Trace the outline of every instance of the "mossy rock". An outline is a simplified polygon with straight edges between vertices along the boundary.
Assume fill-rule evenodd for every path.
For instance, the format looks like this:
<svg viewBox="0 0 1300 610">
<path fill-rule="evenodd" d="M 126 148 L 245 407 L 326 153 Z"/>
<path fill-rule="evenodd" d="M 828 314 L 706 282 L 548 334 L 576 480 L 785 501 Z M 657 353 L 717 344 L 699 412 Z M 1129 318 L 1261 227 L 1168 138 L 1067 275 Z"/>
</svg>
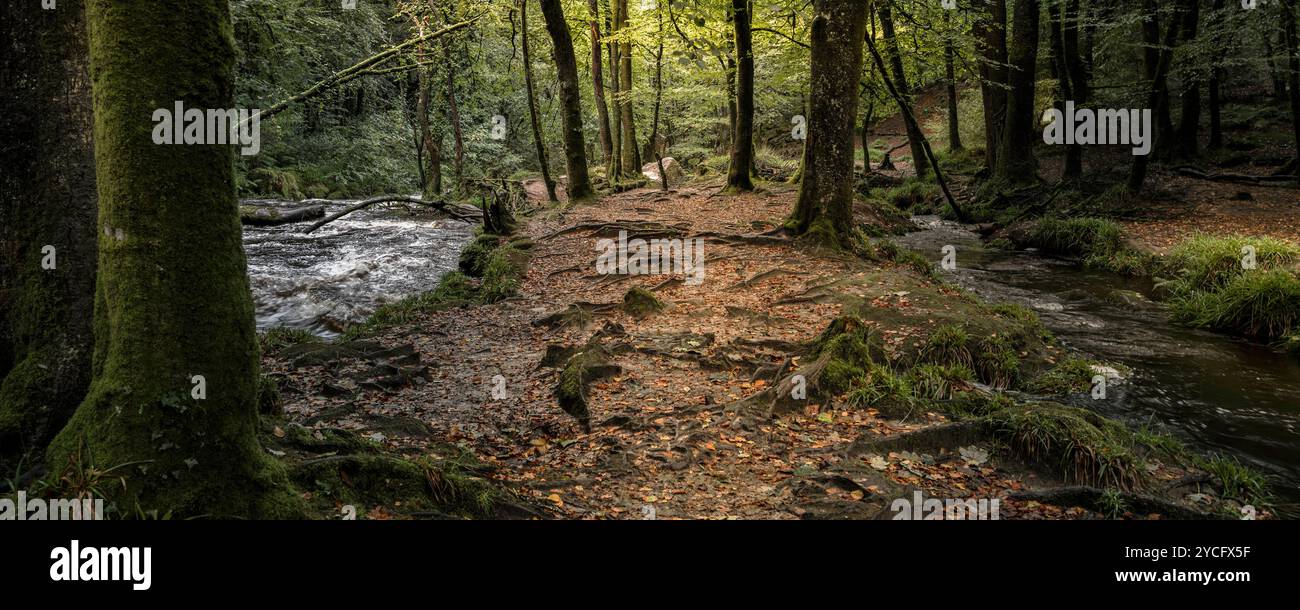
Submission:
<svg viewBox="0 0 1300 610">
<path fill-rule="evenodd" d="M 502 240 L 497 236 L 486 234 L 479 234 L 465 248 L 461 253 L 459 259 L 459 268 L 461 272 L 470 277 L 481 278 L 485 272 L 490 254 L 496 249 Z"/>
<path fill-rule="evenodd" d="M 640 287 L 634 287 L 626 292 L 623 299 L 622 310 L 638 319 L 642 319 L 663 310 L 666 305 L 649 291 Z"/>
</svg>

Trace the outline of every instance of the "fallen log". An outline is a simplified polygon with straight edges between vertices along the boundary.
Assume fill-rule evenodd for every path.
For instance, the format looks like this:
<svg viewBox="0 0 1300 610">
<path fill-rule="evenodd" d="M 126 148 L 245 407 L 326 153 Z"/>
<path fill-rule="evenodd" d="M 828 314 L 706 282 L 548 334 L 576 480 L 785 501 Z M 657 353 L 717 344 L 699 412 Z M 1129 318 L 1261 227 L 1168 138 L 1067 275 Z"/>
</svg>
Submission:
<svg viewBox="0 0 1300 610">
<path fill-rule="evenodd" d="M 240 217 L 242 225 L 261 226 L 273 226 L 323 218 L 325 214 L 325 205 L 308 205 L 285 210 L 272 207 L 246 206 L 240 206 Z"/>
<path fill-rule="evenodd" d="M 483 213 L 479 209 L 469 206 L 441 201 L 427 201 L 416 197 L 396 195 L 383 195 L 361 201 L 314 223 L 303 232 L 311 233 L 325 225 L 349 214 L 379 203 L 397 202 L 413 204 L 437 209 L 459 220 L 476 223 Z"/>
</svg>

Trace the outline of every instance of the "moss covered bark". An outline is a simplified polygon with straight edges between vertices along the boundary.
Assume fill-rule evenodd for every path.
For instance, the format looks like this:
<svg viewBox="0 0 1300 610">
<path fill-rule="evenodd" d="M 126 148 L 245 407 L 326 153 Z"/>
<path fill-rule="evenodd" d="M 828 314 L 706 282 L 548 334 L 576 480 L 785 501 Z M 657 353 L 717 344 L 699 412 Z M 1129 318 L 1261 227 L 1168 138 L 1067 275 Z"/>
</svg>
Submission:
<svg viewBox="0 0 1300 610">
<path fill-rule="evenodd" d="M 89 0 L 87 10 L 95 118 L 96 165 L 99 199 L 99 255 L 94 326 L 96 340 L 92 382 L 87 397 L 46 455 L 56 472 L 73 462 L 117 469 L 127 484 L 104 489 L 121 510 L 167 510 L 178 516 L 289 517 L 302 512 L 282 470 L 273 466 L 257 442 L 258 352 L 234 189 L 233 147 L 220 145 L 154 145 L 152 111 L 182 101 L 187 109 L 232 108 L 234 52 L 228 3 L 222 0 L 159 4 L 150 0 Z M 204 377 L 206 396 L 195 395 L 195 375 Z"/>
<path fill-rule="evenodd" d="M 795 234 L 833 235 L 838 242 L 845 242 L 852 223 L 852 203 L 854 192 L 854 130 L 856 119 L 858 76 L 861 72 L 862 50 L 867 11 L 866 3 L 818 1 L 812 31 L 810 113 L 802 167 L 803 179 L 791 225 Z"/>
<path fill-rule="evenodd" d="M 571 34 L 559 0 L 540 0 L 546 27 L 553 44 L 553 56 L 559 78 L 563 128 L 569 200 L 585 199 L 593 194 L 588 172 L 583 133 L 583 125 L 577 67 Z"/>
<path fill-rule="evenodd" d="M 91 138 L 90 80 L 81 0 L 65 0 L 54 10 L 43 10 L 39 3 L 6 3 L 0 10 L 0 43 L 6 50 L 0 75 L 0 89 L 6 92 L 0 103 L 0 151 L 0 281 L 0 462 L 34 451 L 39 452 L 68 419 L 84 395 L 90 377 L 91 325 L 96 257 L 94 156 Z"/>
</svg>

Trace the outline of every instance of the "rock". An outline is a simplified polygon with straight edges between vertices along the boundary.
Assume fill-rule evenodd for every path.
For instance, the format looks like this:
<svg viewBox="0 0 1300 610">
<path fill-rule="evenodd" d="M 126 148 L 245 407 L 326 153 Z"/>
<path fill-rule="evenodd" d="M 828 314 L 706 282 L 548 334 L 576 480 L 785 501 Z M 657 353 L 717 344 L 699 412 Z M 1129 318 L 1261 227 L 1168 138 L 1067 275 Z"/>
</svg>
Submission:
<svg viewBox="0 0 1300 610">
<path fill-rule="evenodd" d="M 674 185 L 684 177 L 684 172 L 678 162 L 672 157 L 664 157 L 662 160 L 665 172 L 667 175 L 670 186 Z M 657 184 L 660 180 L 658 165 L 656 162 L 652 161 L 642 166 L 642 174 L 649 180 Z"/>
</svg>

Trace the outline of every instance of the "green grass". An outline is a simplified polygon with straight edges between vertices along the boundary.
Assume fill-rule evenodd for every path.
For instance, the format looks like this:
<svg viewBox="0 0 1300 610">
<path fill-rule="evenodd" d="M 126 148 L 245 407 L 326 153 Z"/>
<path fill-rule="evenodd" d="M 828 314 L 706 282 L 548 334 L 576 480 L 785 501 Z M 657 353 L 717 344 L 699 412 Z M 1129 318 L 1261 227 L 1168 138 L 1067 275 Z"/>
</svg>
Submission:
<svg viewBox="0 0 1300 610">
<path fill-rule="evenodd" d="M 1080 358 L 1069 358 L 1060 362 L 1054 367 L 1035 378 L 1028 383 L 1026 389 L 1039 394 L 1050 395 L 1062 395 L 1086 391 L 1091 388 L 1092 378 L 1097 374 L 1091 367 L 1093 362 Z"/>
<path fill-rule="evenodd" d="M 917 213 L 936 213 L 939 207 L 938 203 L 941 192 L 938 186 L 932 182 L 911 177 L 898 186 L 886 190 L 880 195 L 884 200 L 903 210 L 907 210 Z"/>
<path fill-rule="evenodd" d="M 1274 238 L 1233 236 L 1215 237 L 1199 235 L 1182 242 L 1172 250 L 1164 265 L 1164 272 L 1171 278 L 1158 283 L 1158 289 L 1167 296 L 1174 319 L 1180 323 L 1234 333 L 1263 341 L 1277 341 L 1285 349 L 1292 351 L 1296 342 L 1293 338 L 1300 324 L 1300 279 L 1292 267 L 1300 260 L 1300 247 Z M 1254 268 L 1248 268 L 1244 257 L 1249 248 L 1254 249 Z"/>
<path fill-rule="evenodd" d="M 1269 505 L 1271 497 L 1266 479 L 1263 474 L 1243 465 L 1234 458 L 1216 456 L 1211 458 L 1198 460 L 1197 466 L 1213 476 L 1220 489 L 1223 498 L 1237 501 L 1243 504 L 1251 504 L 1257 507 Z"/>
<path fill-rule="evenodd" d="M 954 324 L 942 324 L 932 330 L 921 350 L 919 357 L 920 361 L 942 365 L 958 365 L 969 367 L 974 363 L 969 347 L 971 339 L 964 327 Z"/>
<path fill-rule="evenodd" d="M 1108 220 L 1096 218 L 1045 218 L 1036 223 L 1029 237 L 1030 244 L 1049 254 L 1087 257 L 1111 254 L 1122 248 L 1122 231 L 1118 224 Z"/>
<path fill-rule="evenodd" d="M 1102 485 L 1125 490 L 1139 486 L 1144 476 L 1144 462 L 1133 450 L 1138 444 L 1131 434 L 1119 424 L 1101 417 L 1087 410 L 1050 403 L 1038 403 L 1001 410 L 990 415 L 989 420 L 999 436 L 1018 454 L 1032 463 L 1055 464 L 1059 472 L 1069 481 L 1095 485 Z"/>
</svg>

